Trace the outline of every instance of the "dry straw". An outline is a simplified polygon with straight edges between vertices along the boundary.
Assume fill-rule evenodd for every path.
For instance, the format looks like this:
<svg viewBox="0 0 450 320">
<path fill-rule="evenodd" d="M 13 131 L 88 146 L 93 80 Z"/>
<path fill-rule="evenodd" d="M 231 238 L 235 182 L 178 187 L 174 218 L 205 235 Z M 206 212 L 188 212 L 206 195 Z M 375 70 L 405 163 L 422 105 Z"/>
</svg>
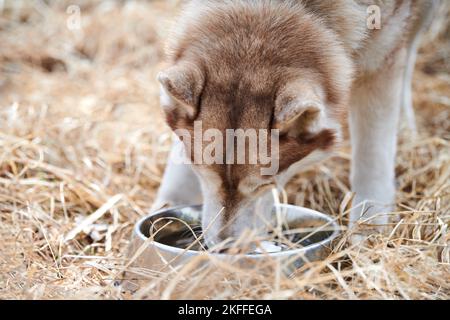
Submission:
<svg viewBox="0 0 450 320">
<path fill-rule="evenodd" d="M 450 55 L 448 6 L 444 7 L 428 35 L 420 52 L 414 85 L 419 134 L 413 140 L 407 130 L 401 132 L 396 174 L 398 187 L 397 212 L 392 213 L 392 233 L 374 236 L 363 246 L 353 247 L 348 244 L 346 234 L 337 242 L 335 250 L 326 260 L 306 265 L 290 278 L 276 272 L 272 277 L 239 269 L 217 261 L 213 270 L 198 266 L 195 261 L 181 269 L 153 270 L 132 270 L 148 277 L 147 284 L 134 294 L 121 291 L 112 284 L 127 264 L 125 253 L 133 225 L 151 206 L 161 178 L 170 144 L 170 133 L 164 123 L 158 107 L 158 88 L 154 79 L 164 60 L 162 47 L 179 1 L 79 1 L 83 29 L 73 31 L 66 28 L 68 1 L 7 1 L 0 1 L 0 230 L 0 298 L 64 299 L 173 298 L 356 299 L 450 299 L 449 223 L 450 219 L 450 160 L 449 149 L 450 127 Z M 295 178 L 286 189 L 289 202 L 330 213 L 345 227 L 350 198 L 348 177 L 350 147 L 344 146 L 336 157 Z"/>
</svg>

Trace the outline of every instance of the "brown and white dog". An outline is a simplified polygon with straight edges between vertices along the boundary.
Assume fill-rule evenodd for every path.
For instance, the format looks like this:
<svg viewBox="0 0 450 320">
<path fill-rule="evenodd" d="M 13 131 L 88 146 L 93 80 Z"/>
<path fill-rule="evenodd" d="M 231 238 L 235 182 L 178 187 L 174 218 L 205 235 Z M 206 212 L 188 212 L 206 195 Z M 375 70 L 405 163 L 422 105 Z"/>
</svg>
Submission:
<svg viewBox="0 0 450 320">
<path fill-rule="evenodd" d="M 245 228 L 262 231 L 264 223 L 257 216 L 268 216 L 272 207 L 271 187 L 282 187 L 291 177 L 307 167 L 329 156 L 342 139 L 342 129 L 348 118 L 352 147 L 352 166 L 351 183 L 355 196 L 350 217 L 350 228 L 360 219 L 371 218 L 370 223 L 381 226 L 387 223 L 386 215 L 377 215 L 393 209 L 395 202 L 395 161 L 398 124 L 402 105 L 411 119 L 411 80 L 419 36 L 437 4 L 434 0 L 301 0 L 294 1 L 262 0 L 194 0 L 187 3 L 177 23 L 168 50 L 170 67 L 158 76 L 161 86 L 161 101 L 169 126 L 175 131 L 181 129 L 193 131 L 195 121 L 201 122 L 203 131 L 213 128 L 223 133 L 228 129 L 279 129 L 278 170 L 276 175 L 261 176 L 259 164 L 179 164 L 174 158 L 178 156 L 175 143 L 154 208 L 170 205 L 187 205 L 204 201 L 202 223 L 208 243 L 216 243 L 230 237 L 238 237 Z M 380 25 L 373 24 L 377 13 Z"/>
</svg>

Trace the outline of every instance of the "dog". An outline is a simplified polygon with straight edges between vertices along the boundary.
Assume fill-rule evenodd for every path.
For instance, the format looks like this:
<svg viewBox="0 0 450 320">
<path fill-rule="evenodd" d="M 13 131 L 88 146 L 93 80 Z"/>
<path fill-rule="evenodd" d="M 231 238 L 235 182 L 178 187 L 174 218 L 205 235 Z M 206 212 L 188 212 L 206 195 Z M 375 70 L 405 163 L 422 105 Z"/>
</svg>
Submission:
<svg viewBox="0 0 450 320">
<path fill-rule="evenodd" d="M 355 229 L 363 220 L 377 228 L 368 232 L 382 231 L 388 222 L 386 213 L 395 209 L 395 162 L 398 126 L 402 107 L 413 124 L 411 81 L 419 39 L 438 5 L 438 1 L 402 0 L 306 0 L 288 1 L 266 0 L 193 0 L 185 4 L 168 44 L 167 55 L 169 67 L 158 75 L 161 91 L 161 104 L 168 124 L 175 133 L 184 130 L 193 133 L 196 121 L 202 124 L 201 132 L 214 128 L 225 135 L 227 129 L 253 129 L 278 130 L 277 173 L 262 176 L 260 164 L 200 163 L 193 162 L 194 142 L 178 139 L 174 144 L 153 209 L 169 206 L 195 204 L 203 201 L 202 226 L 207 243 L 215 244 L 230 238 L 236 239 L 247 229 L 267 232 L 265 221 L 270 216 L 273 205 L 272 188 L 281 188 L 296 174 L 331 155 L 343 138 L 343 132 L 348 124 L 352 147 L 351 184 L 354 195 L 348 226 Z M 177 161 L 180 146 L 185 151 L 191 151 L 188 164 Z M 269 136 L 270 144 L 275 142 L 274 136 Z M 205 146 L 204 140 L 195 146 Z M 367 236 L 367 231 L 358 236 Z"/>
</svg>

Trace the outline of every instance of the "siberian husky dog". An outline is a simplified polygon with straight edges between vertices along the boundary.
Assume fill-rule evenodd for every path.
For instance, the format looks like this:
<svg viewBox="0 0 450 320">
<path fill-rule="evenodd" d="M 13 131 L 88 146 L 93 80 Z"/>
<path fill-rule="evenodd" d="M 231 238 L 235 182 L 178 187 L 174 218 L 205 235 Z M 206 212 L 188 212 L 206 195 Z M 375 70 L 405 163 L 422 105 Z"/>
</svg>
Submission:
<svg viewBox="0 0 450 320">
<path fill-rule="evenodd" d="M 154 207 L 203 203 L 202 225 L 207 243 L 215 244 L 229 238 L 238 238 L 246 228 L 262 233 L 267 230 L 267 221 L 272 209 L 273 187 L 282 188 L 292 176 L 332 154 L 342 139 L 342 133 L 348 123 L 352 148 L 351 184 L 354 195 L 348 227 L 359 230 L 365 224 L 375 227 L 360 233 L 359 237 L 382 230 L 388 222 L 386 213 L 395 209 L 395 161 L 398 125 L 402 106 L 412 120 L 411 83 L 419 37 L 439 3 L 433 0 L 304 0 L 291 1 L 271 0 L 194 0 L 186 3 L 176 24 L 168 46 L 168 68 L 158 75 L 161 86 L 161 102 L 168 124 L 180 138 L 174 144 Z M 221 133 L 226 136 L 229 129 L 277 131 L 267 136 L 268 145 L 277 145 L 272 159 L 277 162 L 276 173 L 262 174 L 260 162 L 235 163 L 225 154 L 226 161 L 193 161 L 200 149 L 212 144 L 212 138 L 195 141 L 196 131 L 214 130 L 214 137 Z M 240 148 L 221 141 L 215 151 L 236 152 Z M 178 161 L 180 145 L 189 161 Z M 239 146 L 249 150 L 248 142 Z M 182 132 L 192 133 L 188 139 Z"/>
</svg>

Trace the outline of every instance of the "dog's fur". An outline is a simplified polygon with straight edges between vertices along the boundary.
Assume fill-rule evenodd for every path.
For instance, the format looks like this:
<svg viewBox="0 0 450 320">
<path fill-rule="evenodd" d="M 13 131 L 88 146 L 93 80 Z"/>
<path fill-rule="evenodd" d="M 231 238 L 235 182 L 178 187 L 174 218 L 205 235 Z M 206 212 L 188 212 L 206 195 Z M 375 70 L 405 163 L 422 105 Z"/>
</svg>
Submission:
<svg viewBox="0 0 450 320">
<path fill-rule="evenodd" d="M 170 67 L 159 75 L 161 86 L 161 103 L 167 117 L 167 122 L 172 129 L 192 129 L 194 120 L 202 121 L 203 129 L 215 128 L 220 130 L 241 128 L 269 129 L 278 128 L 282 132 L 279 151 L 280 173 L 273 177 L 260 176 L 258 165 L 178 165 L 174 163 L 175 149 L 172 153 L 155 206 L 187 204 L 204 201 L 203 224 L 208 242 L 216 243 L 228 237 L 236 237 L 246 228 L 259 228 L 262 224 L 252 211 L 259 202 L 259 213 L 266 217 L 269 213 L 271 199 L 270 186 L 276 185 L 282 187 L 292 176 L 310 165 L 329 156 L 342 138 L 342 129 L 348 117 L 352 144 L 352 187 L 355 194 L 350 220 L 351 227 L 364 215 L 373 224 L 380 225 L 387 224 L 386 216 L 376 214 L 392 210 L 395 202 L 394 171 L 397 130 L 401 106 L 411 108 L 411 79 L 418 36 L 436 5 L 436 1 L 416 0 L 308 0 L 288 1 L 266 0 L 194 0 L 187 4 L 175 28 L 168 52 Z M 368 7 L 375 4 L 381 9 L 381 30 L 371 30 L 367 27 Z"/>
</svg>

